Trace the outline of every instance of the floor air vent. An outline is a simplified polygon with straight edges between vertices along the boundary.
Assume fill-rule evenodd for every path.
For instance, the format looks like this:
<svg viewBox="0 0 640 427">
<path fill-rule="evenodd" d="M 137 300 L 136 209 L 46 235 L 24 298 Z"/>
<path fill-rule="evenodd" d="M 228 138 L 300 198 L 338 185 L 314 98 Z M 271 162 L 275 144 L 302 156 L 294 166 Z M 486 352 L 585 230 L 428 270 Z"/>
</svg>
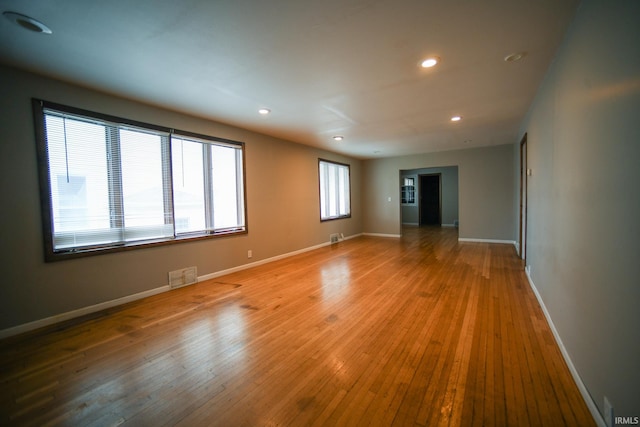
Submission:
<svg viewBox="0 0 640 427">
<path fill-rule="evenodd" d="M 169 284 L 171 288 L 176 288 L 192 284 L 198 282 L 197 273 L 197 267 L 189 267 L 186 268 L 169 272 Z"/>
<path fill-rule="evenodd" d="M 340 241 L 344 240 L 344 235 L 341 233 L 334 233 L 330 235 L 330 242 L 331 244 L 336 243 Z"/>
</svg>

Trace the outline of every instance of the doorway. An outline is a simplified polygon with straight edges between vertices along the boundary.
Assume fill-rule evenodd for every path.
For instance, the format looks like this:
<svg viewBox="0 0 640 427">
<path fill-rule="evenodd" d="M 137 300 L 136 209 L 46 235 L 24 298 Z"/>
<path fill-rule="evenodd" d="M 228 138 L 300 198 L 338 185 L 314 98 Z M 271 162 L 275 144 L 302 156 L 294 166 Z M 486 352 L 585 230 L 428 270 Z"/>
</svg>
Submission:
<svg viewBox="0 0 640 427">
<path fill-rule="evenodd" d="M 435 174 L 427 174 L 419 175 L 419 225 L 436 225 L 441 226 L 442 222 L 441 173 Z"/>
<path fill-rule="evenodd" d="M 520 205 L 519 238 L 519 257 L 523 260 L 526 267 L 526 258 L 527 252 L 526 248 L 527 224 L 527 206 L 528 202 L 527 193 L 528 193 L 527 180 L 529 172 L 527 165 L 527 134 L 525 133 L 520 143 Z"/>
</svg>

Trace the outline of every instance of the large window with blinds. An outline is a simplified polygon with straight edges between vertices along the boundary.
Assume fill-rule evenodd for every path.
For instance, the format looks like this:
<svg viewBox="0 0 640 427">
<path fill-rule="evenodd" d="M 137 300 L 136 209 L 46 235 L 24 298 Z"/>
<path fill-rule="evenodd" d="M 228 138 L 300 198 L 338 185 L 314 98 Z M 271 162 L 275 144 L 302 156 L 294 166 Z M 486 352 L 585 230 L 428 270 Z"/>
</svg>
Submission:
<svg viewBox="0 0 640 427">
<path fill-rule="evenodd" d="M 346 218 L 351 216 L 350 203 L 350 169 L 349 165 L 333 162 L 327 160 L 319 159 L 320 206 L 321 221 L 332 220 L 342 218 Z"/>
<path fill-rule="evenodd" d="M 132 248 L 142 245 L 162 244 L 246 232 L 244 185 L 244 144 L 99 114 L 34 99 L 40 174 L 46 259 L 51 260 Z"/>
</svg>

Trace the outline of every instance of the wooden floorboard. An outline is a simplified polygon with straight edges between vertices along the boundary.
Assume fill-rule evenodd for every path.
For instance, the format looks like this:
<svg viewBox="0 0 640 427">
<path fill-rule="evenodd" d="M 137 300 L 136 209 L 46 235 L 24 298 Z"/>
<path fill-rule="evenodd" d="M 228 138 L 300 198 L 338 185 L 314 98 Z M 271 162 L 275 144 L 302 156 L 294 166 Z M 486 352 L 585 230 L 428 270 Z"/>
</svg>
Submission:
<svg viewBox="0 0 640 427">
<path fill-rule="evenodd" d="M 57 426 L 536 426 L 586 426 L 595 425 L 561 355 L 544 316 L 526 280 L 513 246 L 481 243 L 458 243 L 456 228 L 413 228 L 404 229 L 402 238 L 361 237 L 151 297 L 0 341 L 0 425 Z"/>
</svg>

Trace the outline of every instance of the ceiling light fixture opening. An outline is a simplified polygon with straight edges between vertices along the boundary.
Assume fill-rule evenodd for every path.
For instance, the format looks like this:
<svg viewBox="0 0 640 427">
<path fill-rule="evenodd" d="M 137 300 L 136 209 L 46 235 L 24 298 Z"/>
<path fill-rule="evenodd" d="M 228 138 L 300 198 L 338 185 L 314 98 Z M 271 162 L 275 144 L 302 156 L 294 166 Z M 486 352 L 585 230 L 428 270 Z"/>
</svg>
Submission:
<svg viewBox="0 0 640 427">
<path fill-rule="evenodd" d="M 344 137 L 340 135 L 335 135 L 337 136 L 333 136 L 333 139 L 336 141 L 341 141 L 345 138 Z"/>
<path fill-rule="evenodd" d="M 271 110 L 264 108 L 262 108 L 258 110 L 258 113 L 262 115 L 266 115 L 270 114 Z"/>
<path fill-rule="evenodd" d="M 6 18 L 15 24 L 27 30 L 38 33 L 45 34 L 52 34 L 52 30 L 45 25 L 41 22 L 33 18 L 20 14 L 13 12 L 8 11 L 3 13 Z"/>
<path fill-rule="evenodd" d="M 519 61 L 525 57 L 526 56 L 526 52 L 516 52 L 518 53 L 513 53 L 509 55 L 507 55 L 504 59 L 505 62 L 515 62 Z"/>
<path fill-rule="evenodd" d="M 439 57 L 432 56 L 434 57 L 425 58 L 421 63 L 421 67 L 424 68 L 429 68 L 433 67 L 438 64 L 440 60 Z"/>
<path fill-rule="evenodd" d="M 462 120 L 462 116 L 461 116 L 455 115 L 457 116 L 452 116 L 450 120 L 453 122 L 457 122 Z"/>
</svg>

